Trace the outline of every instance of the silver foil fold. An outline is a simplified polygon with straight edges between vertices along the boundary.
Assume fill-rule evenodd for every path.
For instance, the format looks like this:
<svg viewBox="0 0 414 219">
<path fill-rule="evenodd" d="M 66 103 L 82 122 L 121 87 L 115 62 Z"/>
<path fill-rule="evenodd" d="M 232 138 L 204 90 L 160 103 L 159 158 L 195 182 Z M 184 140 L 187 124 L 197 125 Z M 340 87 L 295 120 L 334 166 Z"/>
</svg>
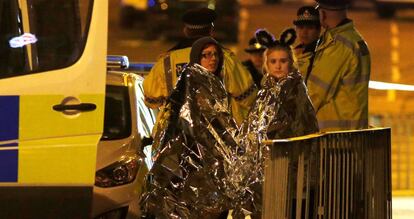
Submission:
<svg viewBox="0 0 414 219">
<path fill-rule="evenodd" d="M 265 79 L 264 88 L 259 92 L 257 102 L 252 108 L 248 117 L 242 125 L 238 128 L 230 113 L 228 101 L 228 95 L 220 78 L 207 72 L 204 68 L 197 64 L 192 64 L 186 67 L 178 80 L 175 88 L 162 112 L 154 137 L 153 166 L 148 176 L 146 190 L 141 199 L 141 205 L 144 215 L 149 218 L 220 218 L 228 209 L 234 209 L 233 218 L 242 218 L 248 214 L 259 217 L 261 209 L 261 196 L 263 177 L 263 162 L 266 157 L 267 148 L 259 143 L 264 140 L 275 138 L 286 138 L 313 133 L 318 131 L 316 119 L 314 111 L 301 77 L 298 73 L 290 73 L 287 78 L 277 81 L 270 76 Z"/>
</svg>

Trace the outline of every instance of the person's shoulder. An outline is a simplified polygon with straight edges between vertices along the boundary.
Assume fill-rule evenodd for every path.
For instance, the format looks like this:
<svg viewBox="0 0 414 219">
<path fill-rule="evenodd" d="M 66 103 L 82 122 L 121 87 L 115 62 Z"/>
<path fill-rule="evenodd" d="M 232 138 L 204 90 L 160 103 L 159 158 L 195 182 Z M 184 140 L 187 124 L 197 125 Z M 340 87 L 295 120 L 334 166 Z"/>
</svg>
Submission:
<svg viewBox="0 0 414 219">
<path fill-rule="evenodd" d="M 369 53 L 369 50 L 366 42 L 362 35 L 355 29 L 354 28 L 353 30 L 346 33 L 348 34 L 344 35 L 354 46 L 353 50 L 354 49 L 357 50 L 362 54 L 360 55 L 365 55 Z"/>
<path fill-rule="evenodd" d="M 191 51 L 191 47 L 183 47 L 185 48 L 181 48 L 170 52 L 170 54 L 175 54 L 186 53 L 190 51 Z"/>
<path fill-rule="evenodd" d="M 173 60 L 176 56 L 180 56 L 182 55 L 186 56 L 189 55 L 190 51 L 191 51 L 191 47 L 185 47 L 187 48 L 176 49 L 178 50 L 169 51 L 162 53 L 159 55 L 157 61 L 162 60 L 168 57 L 172 58 Z"/>
<path fill-rule="evenodd" d="M 335 31 L 336 33 L 336 38 L 340 37 L 345 39 L 350 42 L 354 43 L 364 39 L 363 38 L 362 36 L 355 27 L 353 22 L 354 21 L 350 20 L 348 22 L 341 26 L 337 28 L 339 30 Z"/>
<path fill-rule="evenodd" d="M 361 55 L 363 56 L 369 54 L 369 50 L 367 44 L 360 34 L 355 30 L 353 31 L 348 31 L 341 34 L 338 34 L 335 39 L 340 42 L 346 48 L 352 53 L 356 55 Z"/>
<path fill-rule="evenodd" d="M 176 50 L 182 49 L 184 48 L 191 47 L 195 40 L 196 41 L 195 37 L 194 39 L 192 39 L 194 38 L 190 39 L 186 38 L 180 41 L 167 51 L 169 51 L 170 52 Z"/>
<path fill-rule="evenodd" d="M 157 58 L 157 61 L 162 60 L 170 55 L 171 52 L 164 52 L 160 54 L 159 54 Z"/>
</svg>

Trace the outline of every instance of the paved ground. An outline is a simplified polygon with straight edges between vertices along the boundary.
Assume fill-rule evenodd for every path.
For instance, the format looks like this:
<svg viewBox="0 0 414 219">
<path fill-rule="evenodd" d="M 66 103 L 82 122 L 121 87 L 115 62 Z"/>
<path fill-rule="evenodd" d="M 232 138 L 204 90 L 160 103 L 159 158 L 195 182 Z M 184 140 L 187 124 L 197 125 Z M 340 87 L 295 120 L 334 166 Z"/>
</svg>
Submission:
<svg viewBox="0 0 414 219">
<path fill-rule="evenodd" d="M 414 217 L 414 197 L 393 197 L 392 203 L 393 213 L 393 219 L 413 219 Z"/>
</svg>

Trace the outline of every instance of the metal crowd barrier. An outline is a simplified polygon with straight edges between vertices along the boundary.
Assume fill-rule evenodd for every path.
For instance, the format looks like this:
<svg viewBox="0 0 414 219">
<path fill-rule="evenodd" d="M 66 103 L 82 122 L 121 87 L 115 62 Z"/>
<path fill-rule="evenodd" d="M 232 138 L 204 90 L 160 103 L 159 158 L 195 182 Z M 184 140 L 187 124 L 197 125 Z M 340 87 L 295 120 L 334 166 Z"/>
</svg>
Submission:
<svg viewBox="0 0 414 219">
<path fill-rule="evenodd" d="M 269 219 L 337 219 L 388 219 L 392 217 L 391 210 L 391 191 L 390 152 L 391 147 L 390 128 L 381 128 L 356 131 L 334 132 L 289 139 L 273 140 L 265 142 L 270 147 L 270 156 L 265 163 L 265 179 L 263 189 L 263 207 L 262 218 Z"/>
</svg>

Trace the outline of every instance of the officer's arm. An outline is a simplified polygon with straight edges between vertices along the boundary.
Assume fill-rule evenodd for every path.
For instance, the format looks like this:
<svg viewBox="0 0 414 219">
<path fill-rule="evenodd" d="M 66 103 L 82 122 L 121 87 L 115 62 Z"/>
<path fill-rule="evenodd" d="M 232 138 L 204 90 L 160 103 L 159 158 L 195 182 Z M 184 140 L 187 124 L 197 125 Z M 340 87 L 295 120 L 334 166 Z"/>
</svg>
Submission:
<svg viewBox="0 0 414 219">
<path fill-rule="evenodd" d="M 224 81 L 226 88 L 227 92 L 236 100 L 238 104 L 249 109 L 254 102 L 256 98 L 257 92 L 258 91 L 252 78 L 250 73 L 248 71 L 238 59 L 231 53 L 225 53 L 224 60 Z"/>
<path fill-rule="evenodd" d="M 345 71 L 343 72 L 342 81 L 342 85 L 352 87 L 359 83 L 360 79 L 362 79 L 361 76 L 361 64 L 358 57 L 359 56 L 353 55 L 349 57 L 348 62 L 349 60 L 347 67 L 348 65 L 347 71 Z"/>
<path fill-rule="evenodd" d="M 167 91 L 165 85 L 164 69 L 163 62 L 163 58 L 160 58 L 155 64 L 148 75 L 145 78 L 143 84 L 145 100 L 145 103 L 148 107 L 153 108 L 157 108 L 163 105 L 167 96 Z"/>
<path fill-rule="evenodd" d="M 357 85 L 361 83 L 367 83 L 369 82 L 370 72 L 370 57 L 368 48 L 365 42 L 366 41 L 361 40 L 357 42 L 356 42 L 353 49 L 352 58 L 349 59 L 350 64 L 349 65 L 349 71 L 344 75 L 344 79 L 343 80 L 344 84 L 349 86 L 353 86 Z"/>
<path fill-rule="evenodd" d="M 340 88 L 344 76 L 349 70 L 349 63 L 352 56 L 351 50 L 347 49 L 345 50 L 340 50 L 343 52 L 340 54 L 335 54 L 335 56 L 325 57 L 317 62 L 315 62 L 311 73 L 308 78 L 309 92 L 314 108 L 318 112 L 324 105 L 332 100 L 335 96 Z"/>
<path fill-rule="evenodd" d="M 357 51 L 353 57 L 349 59 L 349 68 L 343 78 L 342 83 L 347 89 L 351 91 L 355 94 L 357 98 L 353 98 L 353 101 L 358 101 L 357 106 L 363 107 L 366 103 L 366 99 L 360 97 L 366 96 L 367 89 L 370 75 L 370 68 L 363 58 L 367 58 Z"/>
</svg>

